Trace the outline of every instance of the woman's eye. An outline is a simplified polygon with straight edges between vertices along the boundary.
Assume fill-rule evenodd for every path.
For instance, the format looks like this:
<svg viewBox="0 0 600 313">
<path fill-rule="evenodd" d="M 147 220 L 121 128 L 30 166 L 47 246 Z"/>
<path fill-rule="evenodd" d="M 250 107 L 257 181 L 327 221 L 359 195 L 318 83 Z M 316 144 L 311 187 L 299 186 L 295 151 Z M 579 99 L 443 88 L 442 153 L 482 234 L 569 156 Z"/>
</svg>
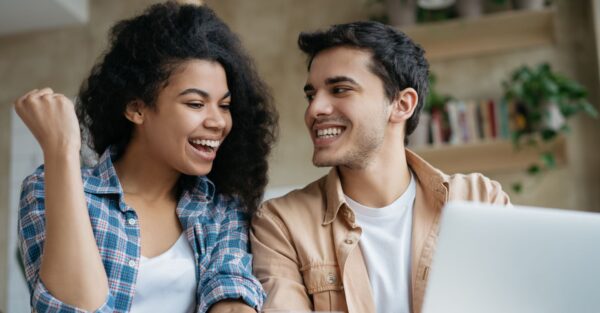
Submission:
<svg viewBox="0 0 600 313">
<path fill-rule="evenodd" d="M 230 110 L 230 103 L 222 103 L 224 104 L 220 104 L 220 108 L 224 110 Z"/>
<path fill-rule="evenodd" d="M 186 105 L 191 108 L 200 108 L 204 106 L 204 104 L 200 102 L 187 102 Z"/>
<path fill-rule="evenodd" d="M 305 97 L 308 102 L 312 102 L 313 98 L 314 100 L 314 95 L 312 94 L 305 94 Z"/>
</svg>

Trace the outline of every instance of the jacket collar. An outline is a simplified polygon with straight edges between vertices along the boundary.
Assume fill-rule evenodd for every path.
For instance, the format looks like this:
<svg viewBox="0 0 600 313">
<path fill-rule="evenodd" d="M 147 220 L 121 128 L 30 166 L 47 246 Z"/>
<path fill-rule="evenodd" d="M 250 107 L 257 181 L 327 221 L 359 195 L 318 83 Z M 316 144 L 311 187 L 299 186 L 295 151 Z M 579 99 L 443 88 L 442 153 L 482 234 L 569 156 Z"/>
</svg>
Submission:
<svg viewBox="0 0 600 313">
<path fill-rule="evenodd" d="M 431 165 L 409 149 L 405 149 L 407 163 L 415 175 L 417 180 L 428 194 L 427 196 L 431 196 L 441 201 L 445 201 L 446 192 L 448 184 L 449 177 L 436 168 Z M 338 171 L 336 166 L 329 171 L 325 182 L 326 200 L 326 210 L 323 222 L 323 226 L 332 223 L 336 218 L 340 208 L 345 203 L 345 199 Z"/>
</svg>

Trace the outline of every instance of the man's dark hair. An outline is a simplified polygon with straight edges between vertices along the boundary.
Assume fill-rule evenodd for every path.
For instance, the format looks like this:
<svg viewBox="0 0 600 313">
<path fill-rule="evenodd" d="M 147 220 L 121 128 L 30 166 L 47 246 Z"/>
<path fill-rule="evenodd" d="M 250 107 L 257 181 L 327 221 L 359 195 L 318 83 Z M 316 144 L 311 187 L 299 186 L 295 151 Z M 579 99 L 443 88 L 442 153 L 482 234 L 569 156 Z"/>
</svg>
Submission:
<svg viewBox="0 0 600 313">
<path fill-rule="evenodd" d="M 80 88 L 77 106 L 78 117 L 83 127 L 89 129 L 91 147 L 100 155 L 110 146 L 114 147 L 117 159 L 123 154 L 132 137 L 133 125 L 124 115 L 126 104 L 140 98 L 147 106 L 154 107 L 159 92 L 168 82 L 170 76 L 177 66 L 187 61 L 197 59 L 218 62 L 225 70 L 231 98 L 232 129 L 220 147 L 212 169 L 208 176 L 220 193 L 239 196 L 243 204 L 251 211 L 258 206 L 267 182 L 267 157 L 276 136 L 277 117 L 268 88 L 258 76 L 252 61 L 243 48 L 237 36 L 207 6 L 181 5 L 174 2 L 152 5 L 143 14 L 117 23 L 110 32 L 109 46 L 102 58 L 93 68 L 90 75 Z"/>
<path fill-rule="evenodd" d="M 419 97 L 417 106 L 412 116 L 406 123 L 406 134 L 405 143 L 409 143 L 407 138 L 416 128 L 423 105 L 428 92 L 428 83 L 429 65 L 424 55 L 425 51 L 403 33 L 390 26 L 371 21 L 363 21 L 351 23 L 334 25 L 327 30 L 308 33 L 304 32 L 299 35 L 298 42 L 300 49 L 308 55 L 308 70 L 315 56 L 320 52 L 333 47 L 344 46 L 366 50 L 372 53 L 372 62 L 369 69 L 382 80 L 385 94 L 391 102 L 398 92 L 406 88 L 411 87 L 417 91 Z"/>
</svg>

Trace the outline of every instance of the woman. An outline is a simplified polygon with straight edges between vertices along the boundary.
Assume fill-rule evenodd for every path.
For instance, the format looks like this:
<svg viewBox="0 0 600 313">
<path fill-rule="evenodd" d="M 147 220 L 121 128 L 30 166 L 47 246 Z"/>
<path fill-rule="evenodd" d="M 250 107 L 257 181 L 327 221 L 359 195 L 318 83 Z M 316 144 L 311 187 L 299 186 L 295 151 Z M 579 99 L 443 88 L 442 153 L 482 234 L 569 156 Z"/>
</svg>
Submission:
<svg viewBox="0 0 600 313">
<path fill-rule="evenodd" d="M 47 88 L 33 90 L 16 101 L 16 111 L 37 139 L 44 153 L 44 164 L 24 181 L 20 206 L 19 228 L 20 244 L 31 294 L 34 311 L 161 312 L 253 312 L 260 309 L 264 296 L 261 286 L 251 273 L 251 257 L 247 250 L 247 219 L 259 202 L 267 180 L 267 158 L 276 128 L 276 116 L 266 89 L 236 36 L 210 9 L 200 6 L 181 6 L 170 2 L 152 6 L 140 16 L 117 23 L 112 29 L 109 48 L 80 89 L 77 108 L 66 97 Z M 101 156 L 95 168 L 80 170 L 80 124 L 89 131 L 92 148 Z"/>
</svg>

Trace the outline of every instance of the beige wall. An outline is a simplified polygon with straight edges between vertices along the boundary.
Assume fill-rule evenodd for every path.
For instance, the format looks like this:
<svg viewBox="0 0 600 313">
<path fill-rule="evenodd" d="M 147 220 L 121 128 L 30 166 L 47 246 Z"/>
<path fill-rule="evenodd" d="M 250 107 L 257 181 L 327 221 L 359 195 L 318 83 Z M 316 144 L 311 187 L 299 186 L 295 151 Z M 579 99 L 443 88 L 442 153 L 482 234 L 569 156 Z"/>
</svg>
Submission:
<svg viewBox="0 0 600 313">
<path fill-rule="evenodd" d="M 306 65 L 305 58 L 298 49 L 296 44 L 299 32 L 318 29 L 336 23 L 348 22 L 368 18 L 365 9 L 365 0 L 306 0 L 302 1 L 288 0 L 271 0 L 251 1 L 229 0 L 209 0 L 204 1 L 215 10 L 241 37 L 248 50 L 254 57 L 260 72 L 271 88 L 280 114 L 280 140 L 270 161 L 270 169 L 271 187 L 294 185 L 301 186 L 326 173 L 326 169 L 318 169 L 310 165 L 312 146 L 304 125 L 303 116 L 306 105 L 302 89 L 305 83 Z"/>
<path fill-rule="evenodd" d="M 271 161 L 271 186 L 302 185 L 325 173 L 325 169 L 316 169 L 310 165 L 311 146 L 303 122 L 303 112 L 306 105 L 301 90 L 305 77 L 305 62 L 296 45 L 298 31 L 310 30 L 336 23 L 367 18 L 364 1 L 328 1 L 325 9 L 323 1 L 308 0 L 299 5 L 297 1 L 274 0 L 254 1 L 224 0 L 207 0 L 208 4 L 240 34 L 248 49 L 255 58 L 261 73 L 272 88 L 281 116 L 281 137 Z M 595 37 L 589 1 L 567 1 L 561 0 L 557 2 L 556 35 L 556 45 L 505 53 L 436 62 L 432 63 L 432 69 L 438 76 L 439 90 L 463 99 L 497 97 L 501 96 L 501 82 L 509 76 L 510 71 L 523 64 L 534 65 L 544 61 L 550 62 L 556 70 L 579 80 L 590 89 L 592 101 L 598 104 L 598 88 L 597 56 L 594 43 Z M 486 173 L 504 185 L 515 203 L 555 207 L 594 210 L 600 210 L 600 170 L 599 149 L 594 141 L 600 130 L 600 121 L 580 118 L 572 122 L 573 132 L 568 141 L 569 164 L 540 178 L 530 178 L 518 171 L 511 173 Z M 523 180 L 527 190 L 521 194 L 514 194 L 510 189 L 511 183 Z"/>
<path fill-rule="evenodd" d="M 302 91 L 305 78 L 305 58 L 296 47 L 297 34 L 303 30 L 312 30 L 336 23 L 368 18 L 364 9 L 366 0 L 207 0 L 208 4 L 239 34 L 250 53 L 255 57 L 259 71 L 271 87 L 280 113 L 281 137 L 271 159 L 271 186 L 303 185 L 326 172 L 326 169 L 316 169 L 310 164 L 311 146 L 303 122 L 303 113 L 306 106 Z M 8 209 L 7 187 L 10 159 L 10 140 L 9 103 L 30 88 L 48 86 L 69 95 L 74 95 L 83 79 L 105 45 L 108 28 L 117 20 L 140 11 L 152 1 L 91 0 L 91 22 L 87 25 L 0 38 L 0 172 L 0 310 L 5 306 L 6 253 L 7 236 L 5 224 L 16 219 L 14 208 Z M 500 95 L 500 83 L 512 68 L 525 63 L 532 65 L 547 59 L 559 70 L 582 81 L 591 90 L 594 103 L 598 103 L 598 57 L 594 43 L 595 38 L 589 1 L 558 1 L 557 45 L 510 53 L 434 63 L 431 68 L 438 74 L 440 89 L 459 97 L 472 98 Z M 519 196 L 513 195 L 513 202 L 580 209 L 600 209 L 600 148 L 596 140 L 600 133 L 599 122 L 578 118 L 568 145 L 569 162 L 566 167 L 551 173 L 541 180 L 529 182 L 528 192 Z M 519 172 L 491 175 L 507 186 L 520 177 Z"/>
<path fill-rule="evenodd" d="M 8 279 L 8 263 L 6 260 L 5 254 L 9 249 L 9 237 L 7 232 L 2 230 L 10 229 L 10 215 L 7 209 L 8 205 L 9 177 L 9 163 L 5 161 L 8 160 L 10 156 L 10 132 L 0 129 L 0 311 L 1 311 L 6 300 L 8 291 L 8 285 L 5 283 Z M 0 128 L 5 128 L 10 129 L 10 115 L 7 111 L 7 107 L 0 106 Z"/>
</svg>

